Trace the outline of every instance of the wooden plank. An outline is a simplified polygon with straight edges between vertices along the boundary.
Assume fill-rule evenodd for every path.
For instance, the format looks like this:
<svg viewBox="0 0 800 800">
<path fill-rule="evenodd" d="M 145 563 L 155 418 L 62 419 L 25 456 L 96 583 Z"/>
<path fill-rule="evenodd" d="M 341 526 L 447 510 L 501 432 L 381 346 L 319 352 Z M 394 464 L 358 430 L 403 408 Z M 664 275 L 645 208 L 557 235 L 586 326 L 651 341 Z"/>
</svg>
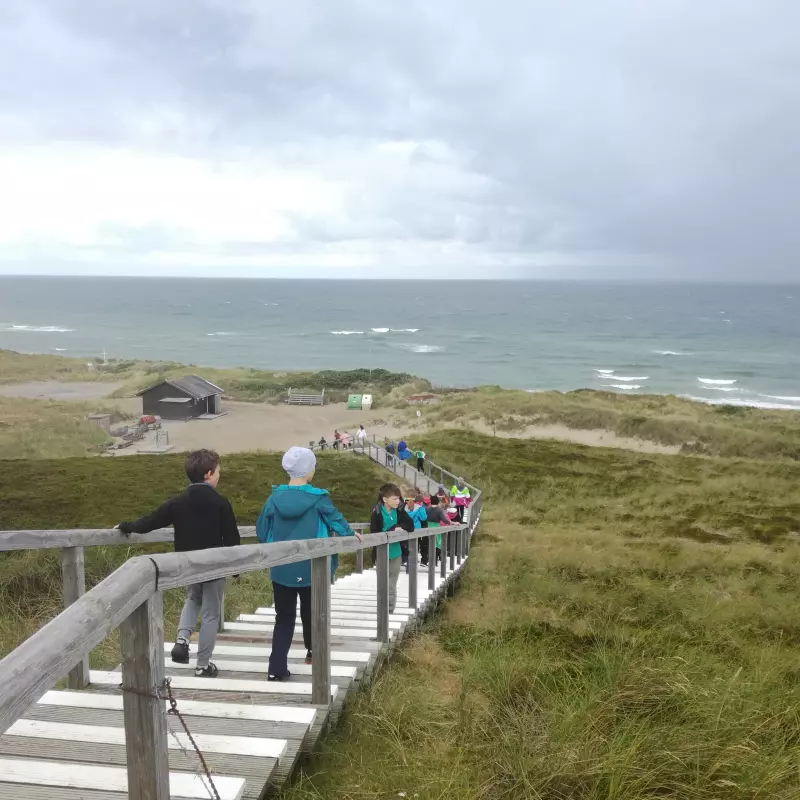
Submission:
<svg viewBox="0 0 800 800">
<path fill-rule="evenodd" d="M 436 571 L 436 535 L 434 534 L 428 537 L 428 551 L 429 555 L 428 572 L 428 589 L 432 591 L 436 588 L 436 580 L 437 576 Z"/>
<path fill-rule="evenodd" d="M 100 643 L 155 591 L 155 569 L 149 558 L 136 558 L 127 562 L 0 661 L 0 686 L 4 687 L 0 700 L 0 730 L 4 730 L 20 717 L 26 709 L 68 672 L 74 665 Z"/>
<path fill-rule="evenodd" d="M 268 665 L 266 661 L 227 661 L 224 657 L 218 658 L 215 650 L 214 662 L 221 672 L 267 673 Z M 330 675 L 334 677 L 349 678 L 354 679 L 358 675 L 355 667 L 340 664 L 332 665 L 330 667 Z M 312 675 L 312 666 L 300 661 L 296 663 L 289 661 L 289 668 L 292 675 Z M 171 670 L 195 670 L 195 663 L 185 664 L 170 662 L 167 667 Z"/>
<path fill-rule="evenodd" d="M 375 627 L 376 623 L 376 612 L 370 613 L 365 611 L 360 613 L 334 617 L 331 622 L 333 626 L 340 627 Z M 263 615 L 240 615 L 236 622 L 259 624 L 260 623 L 266 625 L 269 629 L 274 623 L 274 615 L 265 614 Z M 390 623 L 394 623 L 395 627 L 399 628 L 409 619 L 405 616 L 390 615 Z M 312 642 L 316 642 L 312 633 Z M 314 644 L 314 650 L 316 650 L 316 644 Z"/>
<path fill-rule="evenodd" d="M 447 531 L 441 532 L 441 545 L 440 568 L 440 577 L 444 580 L 447 576 L 447 545 L 449 534 Z"/>
<path fill-rule="evenodd" d="M 311 575 L 312 583 L 311 602 L 313 659 L 312 664 L 312 703 L 325 704 L 329 702 L 331 685 L 331 600 L 330 557 L 326 556 L 314 559 L 311 563 Z"/>
<path fill-rule="evenodd" d="M 167 738 L 167 722 L 162 702 L 157 696 L 164 680 L 163 625 L 163 600 L 161 592 L 156 592 L 127 618 L 120 627 L 122 662 L 122 682 L 124 717 L 124 736 L 126 748 L 129 794 L 142 800 L 170 800 L 169 764 Z"/>
<path fill-rule="evenodd" d="M 274 628 L 274 624 L 264 624 L 234 621 L 225 624 L 225 631 L 236 631 L 257 633 L 264 634 L 271 634 Z M 350 631 L 358 630 L 361 626 L 350 624 L 352 620 L 334 620 L 331 626 L 331 636 L 344 636 L 351 635 Z M 399 631 L 404 623 L 393 621 L 389 621 L 389 629 L 393 631 Z M 345 633 L 343 631 L 349 631 Z"/>
<path fill-rule="evenodd" d="M 338 627 L 332 627 L 331 632 L 332 637 L 351 639 L 374 639 L 377 635 L 377 626 L 370 628 Z M 243 634 L 248 634 L 253 636 L 267 634 L 271 634 L 273 626 L 259 625 L 251 623 L 234 623 L 226 623 L 225 631 Z M 399 632 L 401 627 L 399 623 L 389 623 L 390 629 L 390 636 L 395 637 Z"/>
<path fill-rule="evenodd" d="M 376 615 L 376 607 L 353 608 L 349 610 L 338 610 L 331 613 L 332 620 L 346 623 L 354 619 L 373 619 Z M 254 614 L 243 614 L 235 621 L 246 622 L 259 622 L 270 624 L 274 621 L 275 614 L 273 609 L 265 609 L 261 612 Z M 395 613 L 390 615 L 390 620 L 403 623 L 413 616 L 413 609 L 401 607 L 399 611 L 395 608 Z"/>
<path fill-rule="evenodd" d="M 125 769 L 120 768 L 94 765 L 82 763 L 66 763 L 28 759 L 14 759 L 0 758 L 0 782 L 21 785 L 59 787 L 124 793 L 129 794 L 129 787 Z M 168 798 L 175 800 L 208 800 L 212 795 L 204 777 L 187 773 L 169 773 Z M 240 800 L 246 784 L 243 779 L 214 775 L 214 782 L 221 800 Z M 144 800 L 144 795 L 134 794 L 131 788 L 129 797 Z"/>
<path fill-rule="evenodd" d="M 412 609 L 416 610 L 418 603 L 418 574 L 417 570 L 412 568 L 409 572 L 408 593 L 408 604 Z M 409 565 L 416 565 L 418 557 L 418 540 L 414 539 L 409 541 L 409 548 L 408 561 Z"/>
<path fill-rule="evenodd" d="M 269 682 L 264 680 L 213 679 L 175 676 L 170 679 L 173 689 L 203 691 L 226 692 L 237 692 L 245 694 L 263 693 L 271 694 L 301 695 L 311 697 L 311 684 L 299 682 Z M 92 684 L 111 686 L 119 686 L 121 673 L 91 670 L 90 675 Z M 338 691 L 338 687 L 334 685 L 331 689 L 331 696 L 335 697 Z"/>
<path fill-rule="evenodd" d="M 230 657 L 228 656 L 268 658 L 272 648 L 255 645 L 227 645 L 218 643 L 214 650 L 214 656 Z M 354 651 L 342 651 L 334 648 L 331 652 L 331 658 L 333 662 L 351 662 L 367 664 L 372 656 L 370 652 Z M 305 649 L 289 649 L 289 659 L 300 660 L 305 658 Z M 165 652 L 171 651 L 173 643 L 165 643 Z"/>
<path fill-rule="evenodd" d="M 19 720 L 6 731 L 4 735 L 40 739 L 79 741 L 102 744 L 125 745 L 125 733 L 124 728 L 68 723 L 48 722 L 24 719 Z M 194 734 L 194 738 L 201 752 L 280 759 L 286 754 L 287 740 L 241 736 L 224 736 L 209 734 Z M 193 750 L 193 746 L 184 732 L 172 732 L 167 738 L 169 749 Z"/>
<path fill-rule="evenodd" d="M 358 550 L 356 554 L 356 573 L 359 574 L 363 573 L 364 567 L 364 550 Z"/>
<path fill-rule="evenodd" d="M 68 547 L 106 546 L 173 542 L 174 534 L 171 528 L 164 528 L 145 534 L 124 534 L 116 529 L 61 529 L 0 531 L 0 552 L 18 550 L 63 548 Z M 239 526 L 240 534 L 243 539 L 256 537 L 255 526 Z M 351 523 L 351 529 L 362 531 L 368 529 L 370 523 Z"/>
<path fill-rule="evenodd" d="M 84 555 L 83 547 L 67 547 L 62 549 L 61 554 L 62 583 L 63 589 L 64 607 L 67 608 L 83 596 L 85 592 L 85 578 Z M 68 675 L 68 685 L 70 689 L 84 689 L 89 683 L 89 659 L 87 654 L 71 669 Z"/>
<path fill-rule="evenodd" d="M 368 534 L 361 543 L 354 537 L 338 537 L 288 541 L 269 544 L 250 545 L 177 553 L 157 554 L 149 557 L 159 570 L 158 588 L 162 590 L 216 579 L 236 573 L 244 573 L 340 553 L 355 552 L 360 549 L 419 538 L 428 534 L 424 528 L 413 532 L 399 531 L 384 533 Z"/>
<path fill-rule="evenodd" d="M 181 699 L 179 707 L 182 715 L 187 716 L 266 722 L 294 723 L 309 726 L 315 721 L 316 709 L 298 706 L 256 705 L 248 703 L 198 701 Z M 119 711 L 123 711 L 123 699 L 121 695 L 95 692 L 70 692 L 50 691 L 43 696 L 37 705 L 64 706 Z"/>
<path fill-rule="evenodd" d="M 379 641 L 386 643 L 390 642 L 389 597 L 389 566 L 388 545 L 382 544 L 376 548 L 377 607 L 377 623 L 376 634 Z"/>
</svg>

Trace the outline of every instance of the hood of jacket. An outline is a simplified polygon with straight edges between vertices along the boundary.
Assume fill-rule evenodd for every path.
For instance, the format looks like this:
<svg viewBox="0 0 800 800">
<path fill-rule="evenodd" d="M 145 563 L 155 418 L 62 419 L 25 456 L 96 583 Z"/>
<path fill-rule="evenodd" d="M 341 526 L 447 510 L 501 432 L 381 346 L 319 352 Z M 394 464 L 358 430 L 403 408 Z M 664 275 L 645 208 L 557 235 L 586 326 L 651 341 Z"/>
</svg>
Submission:
<svg viewBox="0 0 800 800">
<path fill-rule="evenodd" d="M 273 487 L 272 499 L 275 513 L 283 519 L 288 521 L 299 519 L 318 503 L 329 493 L 325 490 L 308 485 L 296 486 L 282 485 Z"/>
</svg>

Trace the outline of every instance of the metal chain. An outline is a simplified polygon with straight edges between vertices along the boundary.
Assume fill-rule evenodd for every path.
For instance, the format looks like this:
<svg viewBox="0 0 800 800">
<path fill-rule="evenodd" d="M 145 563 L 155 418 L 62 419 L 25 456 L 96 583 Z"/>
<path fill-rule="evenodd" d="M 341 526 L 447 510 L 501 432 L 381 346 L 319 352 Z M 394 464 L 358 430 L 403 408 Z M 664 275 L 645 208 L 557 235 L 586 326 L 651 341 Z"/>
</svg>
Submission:
<svg viewBox="0 0 800 800">
<path fill-rule="evenodd" d="M 222 800 L 213 780 L 209 767 L 192 734 L 189 729 L 185 720 L 178 708 L 177 701 L 172 692 L 170 678 L 164 678 L 161 686 L 157 687 L 155 693 L 147 692 L 122 686 L 119 687 L 123 693 L 128 693 L 151 699 L 167 700 L 170 706 L 165 713 L 175 715 L 180 722 L 201 764 L 212 793 L 213 791 L 213 800 Z M 165 691 L 167 696 L 161 693 Z M 182 750 L 186 751 L 181 744 Z M 177 736 L 173 734 L 178 742 Z"/>
</svg>

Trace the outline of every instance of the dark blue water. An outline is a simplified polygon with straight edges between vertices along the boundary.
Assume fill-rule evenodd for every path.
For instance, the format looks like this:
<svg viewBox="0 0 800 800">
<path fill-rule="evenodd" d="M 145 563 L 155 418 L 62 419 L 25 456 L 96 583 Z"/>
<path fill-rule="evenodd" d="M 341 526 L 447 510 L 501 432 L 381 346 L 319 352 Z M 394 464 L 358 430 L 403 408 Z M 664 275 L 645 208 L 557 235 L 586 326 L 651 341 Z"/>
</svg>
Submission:
<svg viewBox="0 0 800 800">
<path fill-rule="evenodd" d="M 675 393 L 708 400 L 800 409 L 800 286 L 519 282 L 414 282 L 219 280 L 0 277 L 0 348 L 71 355 L 163 359 L 218 366 L 253 366 L 280 370 L 373 367 L 412 372 L 446 385 L 496 384 L 527 389 L 609 388 L 623 392 Z"/>
</svg>

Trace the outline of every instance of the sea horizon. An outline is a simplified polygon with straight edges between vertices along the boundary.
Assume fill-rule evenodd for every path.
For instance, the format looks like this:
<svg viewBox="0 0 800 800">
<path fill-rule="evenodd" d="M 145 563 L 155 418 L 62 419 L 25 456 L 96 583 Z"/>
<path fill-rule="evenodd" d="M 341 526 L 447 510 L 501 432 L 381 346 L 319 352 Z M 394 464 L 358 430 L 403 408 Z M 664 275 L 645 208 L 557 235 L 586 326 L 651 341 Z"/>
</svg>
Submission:
<svg viewBox="0 0 800 800">
<path fill-rule="evenodd" d="M 245 367 L 288 371 L 379 367 L 421 376 L 438 386 L 497 385 L 531 391 L 601 389 L 627 394 L 673 394 L 705 402 L 800 410 L 800 289 L 796 284 L 629 281 L 525 280 L 450 281 L 179 277 L 26 276 L 0 276 L 0 348 L 26 353 L 51 353 L 68 356 L 172 361 L 210 367 Z"/>
</svg>

